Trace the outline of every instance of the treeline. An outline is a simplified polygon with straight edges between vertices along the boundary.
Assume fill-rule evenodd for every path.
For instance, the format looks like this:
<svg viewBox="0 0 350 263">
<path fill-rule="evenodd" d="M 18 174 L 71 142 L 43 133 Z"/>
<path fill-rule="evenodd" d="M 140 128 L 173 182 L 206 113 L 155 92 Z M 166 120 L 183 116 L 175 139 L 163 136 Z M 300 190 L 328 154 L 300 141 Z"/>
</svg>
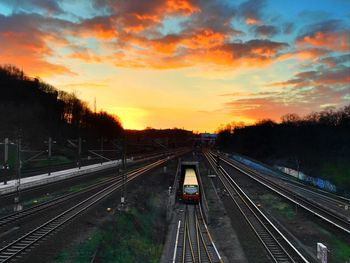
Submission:
<svg viewBox="0 0 350 263">
<path fill-rule="evenodd" d="M 88 139 L 94 139 L 102 137 L 107 138 L 114 138 L 124 131 L 118 117 L 102 111 L 97 113 L 93 112 L 90 108 L 87 103 L 81 100 L 73 93 L 69 93 L 59 90 L 37 78 L 33 79 L 25 75 L 23 71 L 11 65 L 0 66 L 0 85 L 1 89 L 0 102 L 0 138 L 16 138 L 20 135 L 24 140 L 34 143 L 50 136 L 56 139 L 61 139 L 82 137 Z"/>
<path fill-rule="evenodd" d="M 350 189 L 350 105 L 338 110 L 330 108 L 324 111 L 312 113 L 302 118 L 296 114 L 287 114 L 281 118 L 281 123 L 277 123 L 269 119 L 263 120 L 249 126 L 230 124 L 220 129 L 217 143 L 220 148 L 226 151 L 233 151 L 273 164 L 284 165 L 295 169 L 299 169 L 309 175 L 323 178 L 331 181 L 340 187 L 344 187 Z"/>
<path fill-rule="evenodd" d="M 192 146 L 193 142 L 193 132 L 186 130 L 177 128 L 169 129 L 156 129 L 148 127 L 144 130 L 126 130 L 125 133 L 127 137 L 127 140 L 130 146 L 136 149 L 138 148 L 143 149 L 147 148 L 150 149 L 170 149 L 180 147 Z"/>
</svg>

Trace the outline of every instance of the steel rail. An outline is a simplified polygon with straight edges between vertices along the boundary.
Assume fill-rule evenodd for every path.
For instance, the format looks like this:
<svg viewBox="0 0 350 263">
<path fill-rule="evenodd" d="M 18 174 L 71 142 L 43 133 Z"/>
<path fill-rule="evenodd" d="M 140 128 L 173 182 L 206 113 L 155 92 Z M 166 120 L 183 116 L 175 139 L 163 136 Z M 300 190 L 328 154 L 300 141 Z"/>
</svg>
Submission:
<svg viewBox="0 0 350 263">
<path fill-rule="evenodd" d="M 205 255 L 206 260 L 203 257 L 203 261 L 208 261 L 210 263 L 214 262 L 213 261 L 209 251 L 208 246 L 204 238 L 200 224 L 197 213 L 197 209 L 196 208 L 195 215 L 196 226 L 197 236 L 197 240 L 198 248 L 199 254 L 198 252 L 199 262 L 203 262 L 201 260 L 201 248 L 200 250 L 201 245 L 202 245 Z M 200 219 L 203 220 L 203 218 Z M 203 221 L 202 223 L 204 223 Z"/>
<path fill-rule="evenodd" d="M 210 235 L 208 228 L 205 223 L 203 215 L 199 205 L 187 205 L 186 203 L 184 210 L 183 219 L 179 221 L 178 229 L 177 233 L 176 240 L 180 240 L 180 235 L 182 240 L 181 244 L 176 242 L 175 246 L 176 246 L 172 262 L 193 263 L 206 263 L 204 262 L 213 263 L 223 263 L 222 259 Z M 180 222 L 183 223 L 180 229 Z M 178 255 L 175 253 L 179 253 Z"/>
<path fill-rule="evenodd" d="M 181 262 L 184 263 L 186 263 L 191 262 L 196 263 L 196 260 L 193 248 L 193 244 L 191 238 L 190 229 L 189 218 L 189 214 L 188 207 L 186 204 L 185 210 L 184 229 L 182 251 L 182 258 Z"/>
<path fill-rule="evenodd" d="M 7 262 L 13 259 L 17 256 L 22 253 L 27 249 L 37 243 L 45 237 L 49 235 L 54 231 L 79 215 L 84 212 L 93 205 L 100 201 L 112 193 L 116 190 L 120 188 L 121 184 L 120 182 L 115 182 L 103 190 L 101 190 L 58 215 L 14 241 L 0 249 L 0 262 Z M 146 166 L 142 171 L 133 172 L 128 175 L 127 182 L 129 182 L 142 175 L 152 169 L 161 165 L 169 160 L 169 158 L 166 158 Z M 173 158 L 181 154 L 179 153 L 175 155 L 174 154 Z"/>
<path fill-rule="evenodd" d="M 258 171 L 251 168 L 236 160 L 234 160 L 225 156 L 221 155 L 220 154 L 221 158 L 222 158 L 250 172 L 255 173 L 259 176 L 264 178 L 266 179 L 270 178 L 272 181 L 275 179 L 284 181 L 285 183 L 293 185 L 293 187 L 297 187 L 300 190 L 311 193 L 323 199 L 329 200 L 331 202 L 337 205 L 345 206 L 346 205 L 350 206 L 350 199 L 335 194 L 321 189 L 316 188 L 310 189 L 310 186 L 304 184 L 300 182 L 292 180 L 291 179 L 284 176 L 278 177 L 262 177 L 265 175 Z M 216 154 L 212 152 L 210 153 L 215 156 Z"/>
<path fill-rule="evenodd" d="M 209 257 L 211 258 L 211 262 L 218 262 L 223 263 L 223 261 L 213 240 L 210 233 L 206 223 L 205 220 L 202 210 L 201 206 L 199 204 L 197 211 L 199 211 L 199 221 L 201 221 L 203 223 L 199 225 L 200 229 L 200 232 L 202 236 L 207 235 L 206 250 L 208 252 L 213 256 Z M 206 230 L 202 230 L 200 226 L 201 225 L 203 225 L 205 229 Z M 209 251 L 209 248 L 212 247 L 211 251 Z M 217 259 L 216 261 L 215 257 L 216 255 Z"/>
<path fill-rule="evenodd" d="M 116 181 L 121 180 L 121 174 L 117 177 L 113 178 L 109 178 L 98 183 L 93 185 L 88 186 L 82 189 L 77 192 L 71 193 L 66 194 L 55 198 L 25 209 L 21 211 L 15 212 L 4 216 L 0 218 L 0 228 L 4 226 L 15 222 L 23 218 L 53 206 L 69 200 L 79 195 L 87 193 L 87 192 L 95 190 L 104 185 Z M 152 159 L 159 157 L 164 157 L 164 154 L 159 154 L 150 158 L 138 159 L 135 163 L 146 161 Z M 127 175 L 128 175 L 134 172 L 142 171 L 145 167 L 141 167 L 128 172 Z M 169 156 L 166 153 L 165 156 Z"/>
<path fill-rule="evenodd" d="M 275 262 L 309 262 L 295 247 L 278 229 L 262 212 L 244 192 L 227 173 L 221 166 L 218 170 L 215 167 L 215 159 L 209 154 L 205 152 L 205 155 L 210 164 L 216 171 L 220 180 L 226 189 L 234 203 L 235 203 L 240 212 L 259 240 L 263 245 L 270 256 Z"/>
<path fill-rule="evenodd" d="M 257 182 L 290 201 L 295 204 L 301 207 L 307 211 L 315 215 L 328 223 L 349 234 L 350 234 L 350 221 L 348 221 L 342 217 L 335 214 L 323 207 L 318 204 L 308 200 L 298 195 L 294 192 L 275 183 L 263 177 L 257 173 L 249 169 L 249 173 L 247 169 L 242 166 L 238 166 L 229 161 L 224 158 L 221 158 L 222 161 L 241 172 L 248 176 Z M 210 153 L 212 157 L 215 154 Z"/>
<path fill-rule="evenodd" d="M 80 195 L 85 194 L 91 191 L 95 190 L 112 182 L 118 182 L 122 180 L 122 175 L 117 176 L 119 177 L 113 178 L 109 178 L 103 181 L 93 185 L 88 186 L 82 189 L 77 192 L 71 193 L 66 194 L 39 204 L 25 209 L 21 211 L 15 212 L 0 218 L 0 227 L 13 223 L 26 217 L 37 213 L 45 209 L 47 209 L 72 199 Z M 142 172 L 145 167 L 142 167 L 128 172 L 127 175 L 128 176 L 133 173 Z"/>
<path fill-rule="evenodd" d="M 55 198 L 38 204 L 27 208 L 21 211 L 15 212 L 4 216 L 0 218 L 0 227 L 13 223 L 26 217 L 41 211 L 50 207 L 52 207 L 61 203 L 72 199 L 75 197 L 88 192 L 96 189 L 101 186 L 103 186 L 108 183 L 115 180 L 115 178 L 111 179 L 110 177 L 109 179 L 102 181 L 104 182 L 100 182 L 97 184 L 88 186 L 76 192 L 65 194 L 61 196 L 59 196 Z"/>
</svg>

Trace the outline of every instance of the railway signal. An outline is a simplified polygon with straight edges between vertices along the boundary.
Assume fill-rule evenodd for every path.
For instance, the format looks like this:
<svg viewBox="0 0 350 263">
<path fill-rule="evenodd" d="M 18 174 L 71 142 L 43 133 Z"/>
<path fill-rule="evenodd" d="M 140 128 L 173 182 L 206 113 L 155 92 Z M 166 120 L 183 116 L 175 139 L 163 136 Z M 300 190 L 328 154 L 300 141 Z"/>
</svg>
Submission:
<svg viewBox="0 0 350 263">
<path fill-rule="evenodd" d="M 317 245 L 317 259 L 318 259 L 320 263 L 327 263 L 327 254 L 328 250 L 326 246 L 323 244 L 318 242 Z"/>
</svg>

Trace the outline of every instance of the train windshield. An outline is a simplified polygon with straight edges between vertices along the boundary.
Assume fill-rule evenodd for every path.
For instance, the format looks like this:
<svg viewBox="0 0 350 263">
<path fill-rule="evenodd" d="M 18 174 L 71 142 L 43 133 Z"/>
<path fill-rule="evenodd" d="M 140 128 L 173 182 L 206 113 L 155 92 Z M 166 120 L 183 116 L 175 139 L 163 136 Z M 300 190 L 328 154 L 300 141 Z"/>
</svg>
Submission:
<svg viewBox="0 0 350 263">
<path fill-rule="evenodd" d="M 185 185 L 184 188 L 184 193 L 189 194 L 194 194 L 198 192 L 198 187 L 194 185 Z"/>
</svg>

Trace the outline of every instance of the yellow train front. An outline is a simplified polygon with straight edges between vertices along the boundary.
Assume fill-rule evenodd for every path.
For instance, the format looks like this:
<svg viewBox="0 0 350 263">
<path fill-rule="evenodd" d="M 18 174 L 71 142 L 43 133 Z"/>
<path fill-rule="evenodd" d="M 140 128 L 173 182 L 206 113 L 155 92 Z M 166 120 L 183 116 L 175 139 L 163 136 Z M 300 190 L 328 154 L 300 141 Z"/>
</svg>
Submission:
<svg viewBox="0 0 350 263">
<path fill-rule="evenodd" d="M 184 178 L 182 190 L 182 199 L 184 202 L 193 203 L 198 203 L 200 199 L 200 191 L 195 169 L 191 168 L 186 168 Z"/>
</svg>

